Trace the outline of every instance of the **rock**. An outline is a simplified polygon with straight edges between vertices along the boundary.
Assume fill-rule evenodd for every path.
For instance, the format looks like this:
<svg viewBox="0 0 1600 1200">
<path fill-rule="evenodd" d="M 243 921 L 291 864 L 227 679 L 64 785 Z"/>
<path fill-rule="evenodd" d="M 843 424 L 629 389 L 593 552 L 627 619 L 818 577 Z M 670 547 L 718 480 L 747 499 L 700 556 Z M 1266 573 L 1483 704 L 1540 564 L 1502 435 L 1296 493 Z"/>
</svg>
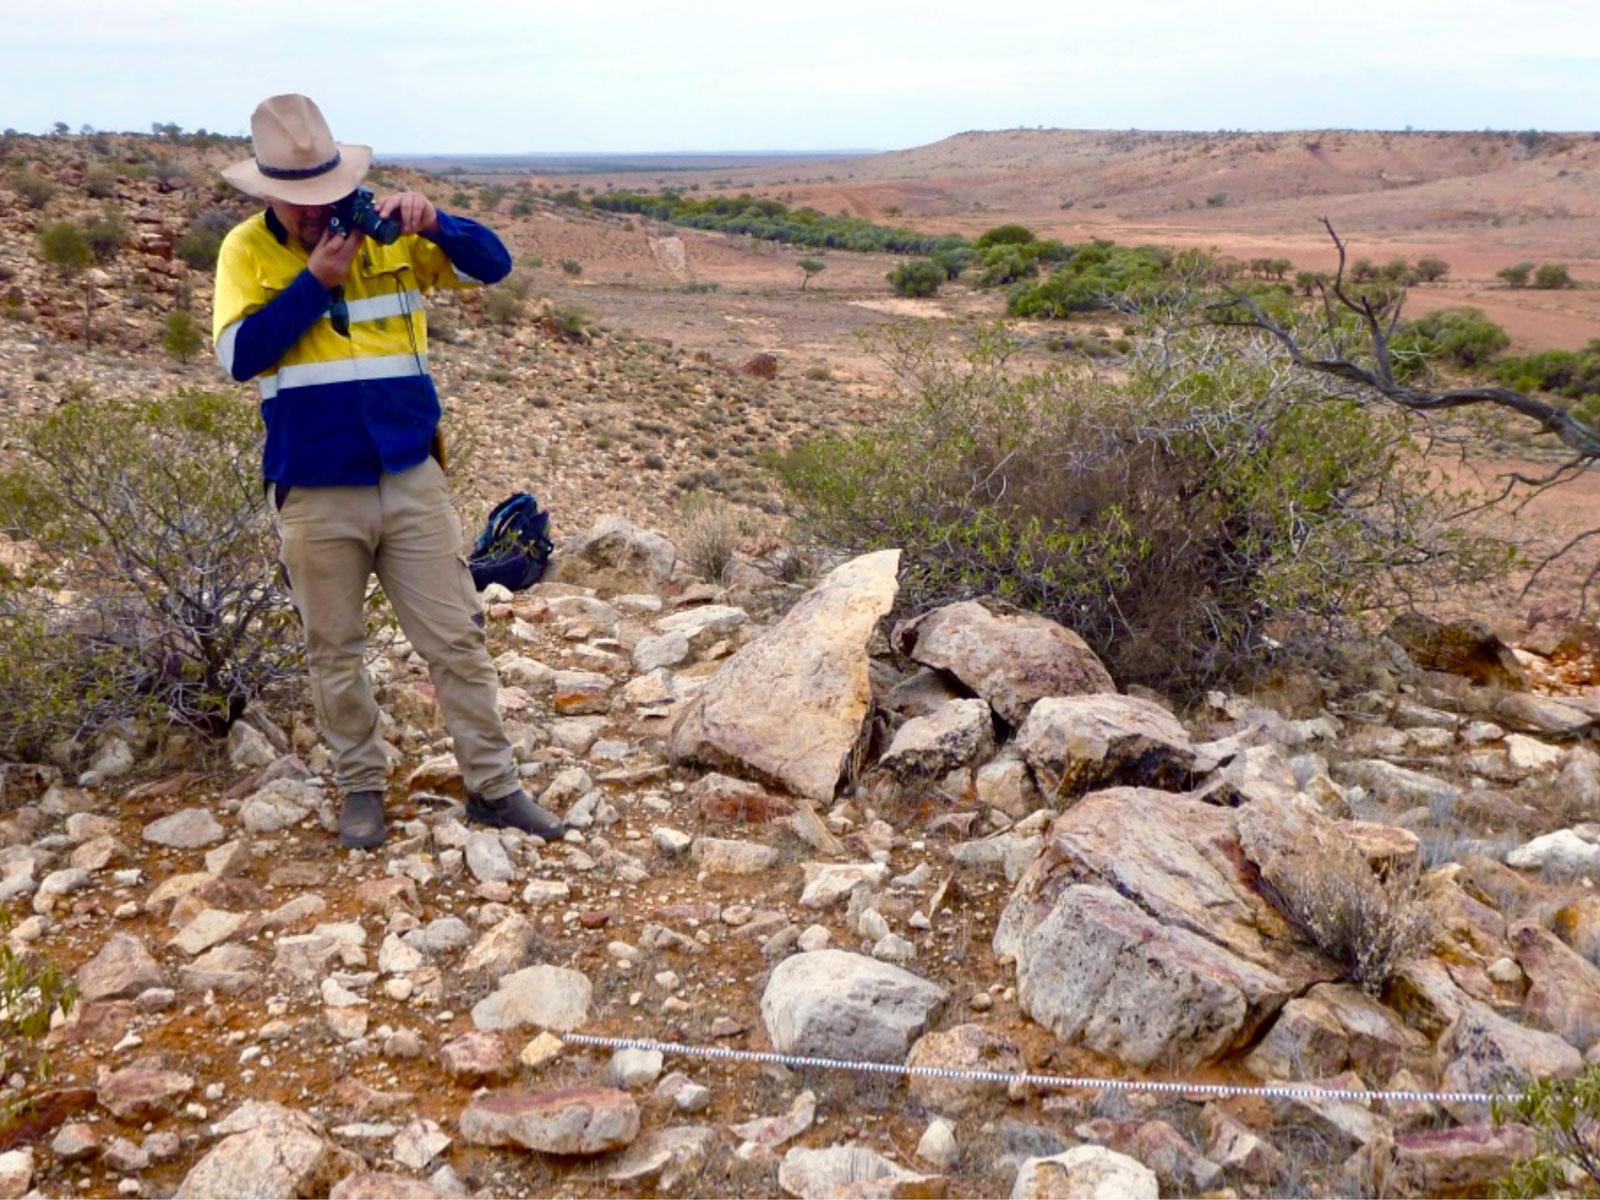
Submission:
<svg viewBox="0 0 1600 1200">
<path fill-rule="evenodd" d="M 519 970 L 501 978 L 494 993 L 474 1005 L 471 1017 L 476 1028 L 491 1030 L 511 1029 L 531 1025 L 561 1032 L 577 1029 L 587 1021 L 592 990 L 589 979 L 581 971 L 541 964 Z"/>
<path fill-rule="evenodd" d="M 1538 1148 L 1528 1128 L 1517 1124 L 1498 1125 L 1482 1124 L 1455 1128 L 1432 1129 L 1400 1134 L 1395 1139 L 1393 1173 L 1389 1182 L 1397 1194 L 1429 1195 L 1452 1194 L 1488 1195 L 1511 1166 L 1533 1156 Z"/>
<path fill-rule="evenodd" d="M 175 1112 L 182 1101 L 193 1089 L 195 1081 L 191 1076 L 172 1071 L 144 1068 L 128 1068 L 110 1073 L 101 1080 L 97 1088 L 97 1097 L 100 1104 L 120 1120 L 136 1124 Z"/>
<path fill-rule="evenodd" d="M 750 618 L 742 608 L 726 605 L 711 604 L 690 607 L 658 621 L 657 628 L 665 635 L 681 634 L 686 637 L 692 650 L 702 651 L 746 624 Z"/>
<path fill-rule="evenodd" d="M 1569 807 L 1584 812 L 1593 812 L 1600 808 L 1600 756 L 1586 746 L 1575 746 L 1569 752 L 1556 782 L 1557 791 L 1566 797 Z"/>
<path fill-rule="evenodd" d="M 1334 768 L 1335 777 L 1341 784 L 1361 786 L 1382 799 L 1401 805 L 1429 805 L 1437 803 L 1451 803 L 1460 799 L 1462 792 L 1458 786 L 1419 771 L 1397 766 L 1380 759 L 1351 760 Z"/>
<path fill-rule="evenodd" d="M 564 1048 L 564 1044 L 560 1038 L 548 1032 L 542 1032 L 524 1046 L 519 1055 L 519 1061 L 531 1070 L 537 1071 L 559 1058 Z"/>
<path fill-rule="evenodd" d="M 754 874 L 769 869 L 778 862 L 777 848 L 754 842 L 707 837 L 698 837 L 690 848 L 690 860 L 703 869 L 715 874 Z"/>
<path fill-rule="evenodd" d="M 211 947 L 227 940 L 240 930 L 249 920 L 248 915 L 217 909 L 205 908 L 196 913 L 184 927 L 168 942 L 171 946 L 192 957 Z"/>
<path fill-rule="evenodd" d="M 1038 785 L 1047 798 L 1074 797 L 1096 787 L 1125 783 L 1169 788 L 1186 786 L 1196 757 L 1183 727 L 1169 712 L 1150 701 L 1116 694 L 1094 694 L 1069 697 L 1046 697 L 1035 703 L 1018 733 L 1017 746 L 1034 773 Z"/>
<path fill-rule="evenodd" d="M 764 823 L 793 812 L 793 805 L 756 784 L 711 771 L 690 786 L 688 794 L 705 820 L 720 822 L 736 821 L 752 824 Z"/>
<path fill-rule="evenodd" d="M 887 865 L 876 863 L 804 863 L 802 867 L 805 882 L 800 899 L 801 906 L 810 909 L 820 909 L 830 907 L 846 898 L 859 888 L 880 888 L 887 879 L 889 873 Z"/>
<path fill-rule="evenodd" d="M 128 934 L 114 933 L 106 941 L 99 952 L 79 969 L 76 978 L 79 1000 L 94 1001 L 133 996 L 147 988 L 161 986 L 164 981 L 164 972 L 139 938 Z"/>
<path fill-rule="evenodd" d="M 632 1090 L 647 1087 L 657 1079 L 663 1067 L 662 1051 L 630 1048 L 616 1050 L 603 1072 L 602 1081 L 609 1086 Z"/>
<path fill-rule="evenodd" d="M 237 770 L 257 770 L 271 765 L 279 757 L 268 739 L 257 729 L 246 721 L 236 721 L 230 728 L 227 739 L 227 751 L 230 764 Z"/>
<path fill-rule="evenodd" d="M 951 1122 L 944 1117 L 936 1117 L 929 1123 L 919 1141 L 916 1152 L 917 1157 L 941 1171 L 950 1171 L 956 1164 L 959 1152 Z"/>
<path fill-rule="evenodd" d="M 1301 943 L 1294 929 L 1263 896 L 1258 871 L 1282 886 L 1304 866 L 1284 848 L 1313 845 L 1302 813 L 1265 802 L 1234 810 L 1144 789 L 1118 788 L 1089 795 L 1056 820 L 1036 859 L 1021 876 L 996 928 L 995 950 L 1018 961 L 1019 1001 L 1027 1013 L 1065 1037 L 1139 1065 L 1170 1060 L 1175 1065 L 1211 1061 L 1247 1043 L 1286 1000 L 1332 975 L 1329 963 Z M 1324 817 L 1321 832 L 1338 831 Z"/>
<path fill-rule="evenodd" d="M 1534 1080 L 1573 1077 L 1583 1069 L 1582 1055 L 1561 1037 L 1522 1026 L 1475 1001 L 1464 1000 L 1460 1014 L 1438 1041 L 1439 1061 L 1446 1064 L 1441 1077 L 1441 1090 L 1490 1092 Z M 1444 1105 L 1462 1124 L 1487 1121 L 1490 1116 L 1488 1104 L 1453 1102 Z"/>
<path fill-rule="evenodd" d="M 588 533 L 571 538 L 563 545 L 555 563 L 559 581 L 611 592 L 654 592 L 670 581 L 677 558 L 677 551 L 670 541 L 658 533 L 638 528 L 620 515 L 602 516 Z"/>
<path fill-rule="evenodd" d="M 1027 1069 L 1018 1047 L 1001 1033 L 983 1026 L 968 1023 L 923 1035 L 912 1047 L 905 1064 L 910 1067 L 978 1070 L 1007 1073 L 1020 1073 Z M 981 1107 L 991 1098 L 1005 1097 L 1009 1086 L 1002 1082 L 979 1082 L 912 1075 L 909 1079 L 910 1095 L 928 1109 L 954 1116 L 961 1116 Z"/>
<path fill-rule="evenodd" d="M 27 1195 L 32 1185 L 34 1169 L 34 1155 L 31 1147 L 22 1147 L 0 1153 L 0 1200 L 18 1200 Z"/>
<path fill-rule="evenodd" d="M 681 632 L 672 632 L 642 639 L 635 646 L 632 655 L 632 663 L 636 672 L 644 676 L 661 669 L 680 666 L 690 659 L 692 651 L 688 634 Z"/>
<path fill-rule="evenodd" d="M 51 1152 L 59 1160 L 65 1162 L 75 1162 L 94 1158 L 100 1154 L 102 1147 L 100 1135 L 93 1125 L 73 1122 L 62 1126 L 51 1144 Z M 0 1195 L 7 1195 L 4 1188 L 0 1186 Z"/>
<path fill-rule="evenodd" d="M 454 1194 L 438 1188 L 427 1182 L 390 1172 L 362 1171 L 345 1176 L 328 1193 L 329 1200 L 446 1200 Z"/>
<path fill-rule="evenodd" d="M 1332 1015 L 1345 1035 L 1348 1065 L 1365 1077 L 1388 1078 L 1400 1070 L 1421 1067 L 1428 1062 L 1431 1053 L 1428 1039 L 1407 1027 L 1391 1009 L 1373 999 L 1359 988 L 1349 984 L 1317 984 L 1306 996 Z M 1328 1069 L 1327 1075 L 1336 1074 L 1342 1066 Z"/>
<path fill-rule="evenodd" d="M 112 736 L 106 739 L 87 769 L 78 779 L 79 786 L 87 788 L 103 786 L 106 782 L 126 776 L 134 767 L 137 762 L 131 748 L 124 739 Z"/>
<path fill-rule="evenodd" d="M 729 1130 L 742 1141 L 736 1152 L 739 1158 L 749 1160 L 768 1154 L 809 1130 L 815 1121 L 817 1109 L 817 1098 L 813 1092 L 806 1090 L 801 1092 L 792 1102 L 788 1111 L 780 1116 L 759 1118 L 732 1125 Z"/>
<path fill-rule="evenodd" d="M 260 1104 L 244 1120 L 218 1124 L 218 1131 L 229 1132 L 188 1171 L 175 1194 L 176 1200 L 205 1200 L 212 1197 L 241 1197 L 260 1198 L 319 1195 L 331 1189 L 334 1182 L 361 1168 L 361 1160 L 327 1140 L 308 1116 L 275 1104 Z"/>
<path fill-rule="evenodd" d="M 1509 940 L 1517 961 L 1530 984 L 1523 1002 L 1524 1010 L 1581 1050 L 1588 1049 L 1600 1036 L 1600 970 L 1562 943 L 1556 936 L 1534 924 L 1524 923 L 1511 930 Z"/>
<path fill-rule="evenodd" d="M 928 668 L 922 668 L 911 675 L 897 682 L 884 693 L 879 701 L 879 706 L 883 711 L 910 718 L 932 715 L 946 704 L 966 697 L 945 673 Z"/>
<path fill-rule="evenodd" d="M 880 766 L 897 774 L 915 778 L 932 778 L 988 757 L 994 749 L 994 730 L 989 706 L 984 700 L 957 700 L 948 703 L 931 715 L 909 719 L 896 733 L 889 748 L 878 762 Z"/>
<path fill-rule="evenodd" d="M 935 1181 L 905 1170 L 875 1151 L 864 1146 L 845 1144 L 815 1149 L 798 1147 L 788 1150 L 779 1166 L 778 1185 L 787 1195 L 807 1200 L 827 1200 L 847 1196 L 886 1196 L 943 1195 L 942 1189 L 935 1191 Z"/>
<path fill-rule="evenodd" d="M 1116 692 L 1115 683 L 1098 658 L 1074 632 L 1042 616 L 1015 609 L 996 601 L 967 601 L 944 606 L 895 627 L 892 640 L 897 650 L 921 664 L 948 672 L 986 701 L 1013 727 L 1021 725 L 1035 702 L 1041 698 Z"/>
<path fill-rule="evenodd" d="M 1398 826 L 1363 821 L 1347 820 L 1339 822 L 1339 827 L 1354 844 L 1376 875 L 1387 878 L 1392 872 L 1403 875 L 1421 873 L 1421 839 L 1414 833 Z"/>
<path fill-rule="evenodd" d="M 1510 688 L 1527 687 L 1527 680 L 1512 648 L 1502 641 L 1485 622 L 1473 618 L 1442 622 L 1414 611 L 1401 614 L 1391 625 L 1386 635 L 1400 646 L 1417 665 L 1425 669 L 1461 675 L 1480 685 Z"/>
<path fill-rule="evenodd" d="M 1505 749 L 1508 764 L 1514 771 L 1525 774 L 1534 774 L 1554 771 L 1565 761 L 1566 752 L 1561 748 L 1522 734 L 1509 734 L 1505 739 Z"/>
<path fill-rule="evenodd" d="M 175 849 L 195 849 L 221 841 L 224 836 L 224 830 L 209 810 L 201 808 L 189 808 L 159 819 L 145 826 L 142 832 L 143 841 Z"/>
<path fill-rule="evenodd" d="M 912 1041 L 921 1034 L 948 996 L 945 990 L 901 968 L 846 951 L 825 949 L 790 957 L 774 967 L 760 1001 L 761 1014 L 773 1046 L 778 1052 L 902 1063 Z"/>
<path fill-rule="evenodd" d="M 716 1145 L 717 1137 L 711 1129 L 701 1126 L 677 1126 L 649 1131 L 625 1150 L 596 1161 L 595 1169 L 606 1182 L 617 1185 L 648 1189 L 653 1194 L 669 1196 L 696 1179 L 704 1169 Z"/>
<path fill-rule="evenodd" d="M 816 801 L 829 802 L 861 739 L 871 700 L 867 646 L 879 619 L 891 608 L 897 589 L 898 550 L 866 554 L 835 569 L 771 628 L 730 657 L 676 718 L 671 735 L 672 751 L 679 757 L 749 770 Z"/>
<path fill-rule="evenodd" d="M 392 1152 L 396 1161 L 412 1170 L 422 1171 L 452 1143 L 453 1139 L 442 1131 L 438 1123 L 432 1119 L 424 1118 L 411 1122 L 394 1137 Z"/>
<path fill-rule="evenodd" d="M 558 670 L 555 677 L 551 703 L 556 712 L 565 716 L 606 713 L 610 707 L 611 680 L 605 675 L 594 672 Z"/>
<path fill-rule="evenodd" d="M 1018 1171 L 1011 1193 L 1013 1200 L 1158 1200 L 1159 1186 L 1155 1173 L 1129 1157 L 1096 1145 L 1082 1145 L 1056 1155 L 1025 1160 Z"/>
<path fill-rule="evenodd" d="M 503 1041 L 495 1033 L 479 1030 L 465 1034 L 445 1044 L 439 1051 L 440 1066 L 448 1077 L 472 1086 L 510 1076 L 513 1070 L 512 1060 Z"/>
<path fill-rule="evenodd" d="M 34 1169 L 34 1158 L 32 1147 L 22 1147 L 0 1153 L 0 1200 L 18 1200 L 27 1195 L 32 1185 Z"/>
<path fill-rule="evenodd" d="M 1004 755 L 979 767 L 974 775 L 974 788 L 977 801 L 996 809 L 1015 819 L 1021 819 L 1039 807 L 1042 802 L 1027 764 L 1019 757 Z"/>
<path fill-rule="evenodd" d="M 595 1155 L 627 1146 L 638 1136 L 641 1114 L 635 1101 L 623 1091 L 594 1087 L 575 1087 L 559 1091 L 533 1094 L 516 1091 L 493 1092 L 475 1097 L 459 1117 L 459 1133 L 469 1145 L 506 1146 L 560 1155 Z"/>
<path fill-rule="evenodd" d="M 1319 1137 L 1336 1156 L 1349 1156 L 1369 1145 L 1382 1146 L 1392 1139 L 1392 1127 L 1386 1119 L 1373 1113 L 1367 1105 L 1355 1101 L 1306 1093 L 1270 1098 L 1268 1104 L 1277 1119 L 1293 1126 L 1307 1128 Z M 1364 1090 L 1366 1085 L 1358 1075 L 1349 1072 L 1313 1082 L 1326 1090 Z"/>
<path fill-rule="evenodd" d="M 1527 870 L 1539 870 L 1573 876 L 1586 874 L 1600 876 L 1600 845 L 1586 839 L 1572 829 L 1563 829 L 1533 839 L 1508 853 L 1505 862 L 1511 867 Z"/>
<path fill-rule="evenodd" d="M 1581 709 L 1562 703 L 1554 698 L 1533 693 L 1517 691 L 1504 693 L 1496 701 L 1493 712 L 1495 719 L 1510 726 L 1528 729 L 1540 733 L 1564 735 L 1583 732 L 1593 725 L 1595 719 Z"/>
<path fill-rule="evenodd" d="M 481 936 L 461 963 L 460 970 L 464 973 L 486 973 L 498 977 L 509 973 L 523 966 L 529 956 L 529 948 L 535 933 L 533 925 L 519 913 L 512 912 Z"/>
<path fill-rule="evenodd" d="M 510 881 L 516 874 L 497 831 L 483 830 L 474 833 L 469 837 L 464 851 L 467 866 L 475 878 L 484 883 Z"/>
<path fill-rule="evenodd" d="M 1244 1061 L 1244 1065 L 1260 1079 L 1268 1081 L 1301 1081 L 1332 1076 L 1343 1070 L 1349 1059 L 1349 1042 L 1344 1030 L 1331 1010 L 1318 1000 L 1299 996 L 1286 1004 L 1265 1036 Z"/>
<path fill-rule="evenodd" d="M 1128 1156 L 1155 1172 L 1160 1184 L 1183 1193 L 1205 1192 L 1215 1187 L 1222 1177 L 1223 1167 L 1201 1155 L 1188 1140 L 1171 1125 L 1162 1120 L 1136 1120 L 1118 1121 L 1105 1118 L 1099 1118 L 1076 1126 L 1074 1133 L 1086 1141 Z"/>
<path fill-rule="evenodd" d="M 211 991 L 230 994 L 243 991 L 261 980 L 261 956 L 244 946 L 235 944 L 223 944 L 214 947 L 179 969 L 180 982 L 186 991 L 201 993 Z"/>
<path fill-rule="evenodd" d="M 318 803 L 318 791 L 301 782 L 289 779 L 280 779 L 260 789 L 244 802 L 239 811 L 240 824 L 249 832 L 255 834 L 271 834 L 291 827 L 304 819 Z"/>
<path fill-rule="evenodd" d="M 1239 1174 L 1256 1184 L 1271 1184 L 1280 1178 L 1287 1163 L 1282 1153 L 1250 1130 L 1215 1103 L 1205 1105 L 1204 1114 L 1207 1124 L 1207 1153 L 1210 1159 L 1225 1169 Z"/>
<path fill-rule="evenodd" d="M 735 368 L 736 373 L 769 380 L 776 378 L 779 366 L 777 356 L 767 352 L 758 352 L 742 360 Z"/>
</svg>

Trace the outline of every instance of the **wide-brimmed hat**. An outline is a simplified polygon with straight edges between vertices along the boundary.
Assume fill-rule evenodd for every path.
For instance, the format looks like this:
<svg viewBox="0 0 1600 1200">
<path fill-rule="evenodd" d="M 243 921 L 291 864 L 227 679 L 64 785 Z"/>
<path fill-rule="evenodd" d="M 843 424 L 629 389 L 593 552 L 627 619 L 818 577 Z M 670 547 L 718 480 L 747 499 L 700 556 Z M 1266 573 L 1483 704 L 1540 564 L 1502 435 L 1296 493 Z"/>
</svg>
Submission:
<svg viewBox="0 0 1600 1200">
<path fill-rule="evenodd" d="M 228 182 L 250 195 L 304 205 L 331 204 L 348 194 L 364 179 L 371 165 L 372 152 L 369 146 L 336 143 L 321 111 L 312 99 L 296 93 L 269 97 L 256 108 L 251 119 L 253 157 L 225 168 L 221 174 Z"/>
</svg>

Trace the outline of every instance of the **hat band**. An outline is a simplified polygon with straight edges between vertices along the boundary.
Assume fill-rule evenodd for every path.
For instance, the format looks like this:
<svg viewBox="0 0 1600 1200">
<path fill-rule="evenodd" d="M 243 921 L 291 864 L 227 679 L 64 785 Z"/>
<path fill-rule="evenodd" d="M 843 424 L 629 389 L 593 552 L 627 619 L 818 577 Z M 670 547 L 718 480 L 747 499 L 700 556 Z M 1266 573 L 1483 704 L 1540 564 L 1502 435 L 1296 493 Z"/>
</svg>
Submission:
<svg viewBox="0 0 1600 1200">
<path fill-rule="evenodd" d="M 340 153 L 337 149 L 332 158 L 317 166 L 306 168 L 285 168 L 268 166 L 257 159 L 256 164 L 261 174 L 271 179 L 285 181 L 310 179 L 328 173 L 340 164 Z"/>
</svg>

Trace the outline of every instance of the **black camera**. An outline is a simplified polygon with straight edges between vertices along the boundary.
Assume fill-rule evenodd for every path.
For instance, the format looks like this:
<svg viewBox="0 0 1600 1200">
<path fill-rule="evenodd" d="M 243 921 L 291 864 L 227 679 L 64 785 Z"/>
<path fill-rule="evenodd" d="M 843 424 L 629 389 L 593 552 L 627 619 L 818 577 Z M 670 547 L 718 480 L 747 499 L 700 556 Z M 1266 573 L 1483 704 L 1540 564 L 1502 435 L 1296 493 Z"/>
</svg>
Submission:
<svg viewBox="0 0 1600 1200">
<path fill-rule="evenodd" d="M 358 188 L 335 203 L 333 214 L 329 221 L 329 228 L 338 235 L 347 236 L 358 231 L 377 242 L 388 245 L 395 242 L 401 234 L 402 224 L 398 217 L 383 218 L 377 212 L 372 191 L 365 188 Z"/>
</svg>

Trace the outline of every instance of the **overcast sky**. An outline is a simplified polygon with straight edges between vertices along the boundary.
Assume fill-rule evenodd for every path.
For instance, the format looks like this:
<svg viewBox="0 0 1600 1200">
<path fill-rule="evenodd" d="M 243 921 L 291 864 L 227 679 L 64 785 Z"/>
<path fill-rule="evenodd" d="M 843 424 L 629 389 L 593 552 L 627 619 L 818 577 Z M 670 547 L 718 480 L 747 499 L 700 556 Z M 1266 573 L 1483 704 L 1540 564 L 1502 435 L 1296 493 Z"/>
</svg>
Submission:
<svg viewBox="0 0 1600 1200">
<path fill-rule="evenodd" d="M 370 143 L 382 154 L 885 148 L 922 144 L 962 130 L 1044 125 L 1077 128 L 1600 128 L 1600 3 L 1587 0 L 1056 0 L 881 2 L 877 0 L 562 0 L 394 0 L 300 3 L 223 0 L 3 0 L 6 27 L 0 37 L 0 125 L 41 132 L 57 120 L 109 129 L 147 129 L 153 120 L 243 134 L 253 105 L 270 93 L 301 90 L 318 99 L 341 140 Z"/>
</svg>

